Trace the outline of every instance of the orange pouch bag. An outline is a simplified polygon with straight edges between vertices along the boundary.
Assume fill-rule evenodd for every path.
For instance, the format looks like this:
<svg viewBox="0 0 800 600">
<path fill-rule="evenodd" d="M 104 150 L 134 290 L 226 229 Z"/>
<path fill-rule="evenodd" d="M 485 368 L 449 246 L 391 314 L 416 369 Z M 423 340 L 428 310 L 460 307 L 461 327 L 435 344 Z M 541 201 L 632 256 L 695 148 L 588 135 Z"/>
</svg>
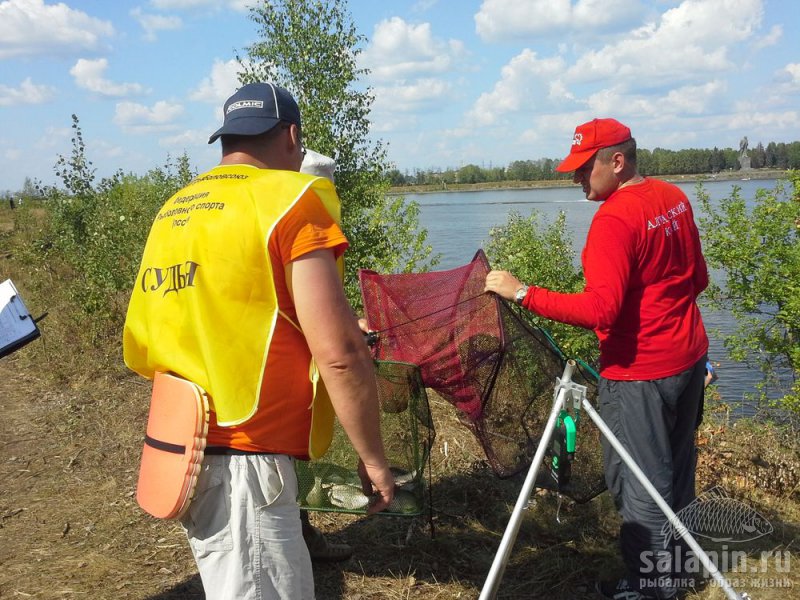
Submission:
<svg viewBox="0 0 800 600">
<path fill-rule="evenodd" d="M 180 517 L 188 507 L 196 485 L 204 455 L 208 430 L 209 408 L 207 395 L 201 387 L 174 375 L 155 372 L 150 408 L 138 479 L 136 498 L 140 507 L 154 517 L 167 519 Z"/>
</svg>

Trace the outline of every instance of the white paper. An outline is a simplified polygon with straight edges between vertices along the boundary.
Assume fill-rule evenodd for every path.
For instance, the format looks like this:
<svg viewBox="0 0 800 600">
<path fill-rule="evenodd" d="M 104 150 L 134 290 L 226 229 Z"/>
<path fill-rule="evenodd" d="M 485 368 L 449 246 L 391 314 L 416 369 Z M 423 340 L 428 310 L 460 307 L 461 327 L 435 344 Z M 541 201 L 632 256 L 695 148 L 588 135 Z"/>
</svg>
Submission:
<svg viewBox="0 0 800 600">
<path fill-rule="evenodd" d="M 38 334 L 38 329 L 32 317 L 29 313 L 16 288 L 9 278 L 0 284 L 0 354 L 18 345 L 22 345 Z"/>
</svg>

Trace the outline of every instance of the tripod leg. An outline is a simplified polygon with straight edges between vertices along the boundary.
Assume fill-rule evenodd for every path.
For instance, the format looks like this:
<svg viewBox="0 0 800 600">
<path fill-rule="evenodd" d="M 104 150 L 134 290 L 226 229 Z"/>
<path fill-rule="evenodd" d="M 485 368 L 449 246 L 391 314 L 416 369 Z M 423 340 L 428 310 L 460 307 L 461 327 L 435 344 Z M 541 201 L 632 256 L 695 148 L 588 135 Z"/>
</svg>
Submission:
<svg viewBox="0 0 800 600">
<path fill-rule="evenodd" d="M 741 596 L 736 592 L 692 536 L 671 508 L 664 500 L 630 455 L 625 449 L 588 400 L 584 398 L 581 405 L 637 479 L 661 510 L 675 529 L 677 536 L 683 538 L 700 560 L 705 568 L 721 587 L 729 600 L 746 600 L 746 597 Z"/>
<path fill-rule="evenodd" d="M 569 383 L 576 365 L 575 361 L 568 361 L 561 380 L 554 393 L 553 405 L 538 446 L 521 491 L 513 510 L 499 547 L 478 600 L 487 600 L 494 599 L 496 594 L 520 527 L 523 512 L 527 506 L 535 486 L 537 475 L 552 437 L 558 415 L 564 405 L 568 389 L 563 385 Z"/>
</svg>

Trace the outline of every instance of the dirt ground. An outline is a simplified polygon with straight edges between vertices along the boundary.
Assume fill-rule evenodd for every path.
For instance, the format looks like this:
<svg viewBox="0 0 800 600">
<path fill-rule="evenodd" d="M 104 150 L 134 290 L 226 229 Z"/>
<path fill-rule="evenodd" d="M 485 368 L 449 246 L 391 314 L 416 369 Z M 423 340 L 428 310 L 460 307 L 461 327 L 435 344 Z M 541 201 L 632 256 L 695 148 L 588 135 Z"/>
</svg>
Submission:
<svg viewBox="0 0 800 600">
<path fill-rule="evenodd" d="M 0 361 L 0 598 L 62 599 L 66 598 L 175 600 L 205 597 L 182 531 L 175 522 L 152 520 L 137 507 L 134 496 L 149 386 L 138 377 L 106 377 L 93 373 L 57 388 L 42 375 L 49 365 L 26 366 L 25 349 Z M 477 444 L 445 403 L 433 397 L 431 401 L 437 435 L 431 464 L 433 512 L 425 517 L 362 517 L 313 512 L 311 519 L 334 539 L 355 545 L 357 554 L 347 563 L 314 566 L 318 599 L 477 599 L 521 486 L 521 477 L 501 481 L 492 475 Z M 701 436 L 700 485 L 719 484 L 758 510 L 774 526 L 774 533 L 742 547 L 754 561 L 763 552 L 788 556 L 789 565 L 764 565 L 765 573 L 729 573 L 740 578 L 742 589 L 763 600 L 800 598 L 797 555 L 800 514 L 800 456 L 796 437 L 719 424 L 705 426 Z M 561 502 L 551 493 L 540 493 L 526 516 L 500 588 L 499 598 L 593 599 L 592 582 L 622 569 L 616 549 L 617 518 L 607 493 L 584 505 Z M 697 597 L 718 600 L 724 597 L 719 589 L 708 589 Z"/>
</svg>

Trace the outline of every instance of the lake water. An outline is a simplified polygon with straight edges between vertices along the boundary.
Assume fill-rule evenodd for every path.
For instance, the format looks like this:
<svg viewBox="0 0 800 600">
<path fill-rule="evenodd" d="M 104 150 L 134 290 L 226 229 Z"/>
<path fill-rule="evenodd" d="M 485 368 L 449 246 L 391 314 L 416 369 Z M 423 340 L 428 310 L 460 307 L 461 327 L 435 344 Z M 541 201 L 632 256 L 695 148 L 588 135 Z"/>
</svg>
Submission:
<svg viewBox="0 0 800 600">
<path fill-rule="evenodd" d="M 440 254 L 442 262 L 435 268 L 444 270 L 468 263 L 478 249 L 485 246 L 491 228 L 504 225 L 512 211 L 526 217 L 536 210 L 541 216 L 542 222 L 552 223 L 560 211 L 566 213 L 566 227 L 573 237 L 573 247 L 578 261 L 592 219 L 599 203 L 586 201 L 579 186 L 541 189 L 409 194 L 405 199 L 416 201 L 420 207 L 420 223 L 428 232 L 428 240 L 435 254 Z M 752 409 L 743 401 L 745 394 L 755 392 L 754 384 L 760 380 L 760 374 L 746 365 L 728 360 L 721 339 L 713 335 L 712 330 L 718 329 L 725 333 L 731 332 L 735 324 L 729 314 L 701 307 L 710 340 L 709 357 L 715 364 L 719 362 L 717 386 L 724 400 L 737 407 L 736 412 L 751 413 Z M 743 198 L 754 198 L 758 188 L 775 188 L 776 180 L 704 181 L 704 188 L 713 202 L 730 195 L 733 185 L 740 186 Z M 701 210 L 696 198 L 695 183 L 679 184 L 692 202 L 696 217 L 700 216 Z"/>
</svg>

